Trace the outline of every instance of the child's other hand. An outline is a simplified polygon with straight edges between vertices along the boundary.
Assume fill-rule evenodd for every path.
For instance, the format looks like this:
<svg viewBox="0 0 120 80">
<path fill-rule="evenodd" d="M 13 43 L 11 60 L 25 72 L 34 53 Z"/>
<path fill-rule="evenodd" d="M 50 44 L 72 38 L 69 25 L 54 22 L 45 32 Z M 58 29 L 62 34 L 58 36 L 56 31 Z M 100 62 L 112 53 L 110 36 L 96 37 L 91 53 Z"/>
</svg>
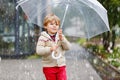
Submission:
<svg viewBox="0 0 120 80">
<path fill-rule="evenodd" d="M 59 29 L 58 31 L 59 39 L 62 40 L 63 39 L 62 34 L 62 29 Z"/>
<path fill-rule="evenodd" d="M 58 47 L 57 45 L 55 46 L 53 46 L 50 48 L 51 52 L 56 51 Z"/>
</svg>

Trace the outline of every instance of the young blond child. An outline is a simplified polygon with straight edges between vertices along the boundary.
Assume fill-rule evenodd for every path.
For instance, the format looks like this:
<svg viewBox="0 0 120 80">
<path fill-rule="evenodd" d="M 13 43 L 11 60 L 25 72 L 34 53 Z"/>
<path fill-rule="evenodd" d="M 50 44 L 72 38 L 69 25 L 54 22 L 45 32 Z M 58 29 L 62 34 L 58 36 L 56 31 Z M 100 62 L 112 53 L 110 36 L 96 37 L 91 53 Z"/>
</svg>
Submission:
<svg viewBox="0 0 120 80">
<path fill-rule="evenodd" d="M 41 36 L 39 38 L 37 43 L 36 50 L 37 54 L 42 56 L 43 72 L 46 78 L 46 80 L 67 80 L 66 72 L 65 53 L 66 50 L 70 49 L 70 44 L 68 40 L 66 39 L 62 33 L 62 29 L 59 29 L 60 25 L 60 20 L 56 15 L 52 14 L 48 14 L 44 19 L 43 23 L 45 30 L 46 31 L 41 32 Z M 51 56 L 53 51 L 55 52 L 55 56 L 59 56 L 57 55 L 61 54 L 61 57 L 59 59 L 55 59 Z M 55 40 L 56 40 L 55 38 L 57 32 L 58 34 L 58 38 L 59 38 L 56 44 Z"/>
</svg>

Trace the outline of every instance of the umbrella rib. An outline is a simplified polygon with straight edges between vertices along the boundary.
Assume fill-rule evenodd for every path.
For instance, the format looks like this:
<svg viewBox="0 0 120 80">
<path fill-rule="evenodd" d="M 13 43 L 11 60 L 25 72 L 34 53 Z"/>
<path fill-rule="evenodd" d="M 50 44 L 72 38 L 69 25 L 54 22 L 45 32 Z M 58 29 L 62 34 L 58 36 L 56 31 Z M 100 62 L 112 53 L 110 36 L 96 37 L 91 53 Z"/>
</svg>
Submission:
<svg viewBox="0 0 120 80">
<path fill-rule="evenodd" d="M 23 0 L 25 1 L 21 0 L 17 2 L 19 4 L 16 6 L 16 10 L 17 10 L 19 6 L 28 1 L 29 0 Z"/>
<path fill-rule="evenodd" d="M 90 37 L 88 31 L 88 30 L 85 25 L 85 31 L 87 32 L 84 34 L 88 37 L 84 37 L 89 39 Z M 81 12 L 78 7 L 73 7 L 77 9 L 78 9 L 79 12 L 83 15 L 85 14 Z M 85 17 L 87 16 L 83 16 L 83 18 L 85 21 L 84 17 Z M 84 2 L 83 4 L 85 4 Z M 84 24 L 86 25 L 88 24 Z M 74 3 L 74 5 L 75 5 L 75 4 Z"/>
</svg>

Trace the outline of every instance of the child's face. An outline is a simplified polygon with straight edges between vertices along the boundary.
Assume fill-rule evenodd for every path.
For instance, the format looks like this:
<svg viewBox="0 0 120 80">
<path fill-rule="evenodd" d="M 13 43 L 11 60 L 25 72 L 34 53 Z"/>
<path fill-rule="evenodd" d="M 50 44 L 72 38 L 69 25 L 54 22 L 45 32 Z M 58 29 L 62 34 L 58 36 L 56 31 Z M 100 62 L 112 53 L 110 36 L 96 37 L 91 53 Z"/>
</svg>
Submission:
<svg viewBox="0 0 120 80">
<path fill-rule="evenodd" d="M 47 26 L 44 28 L 46 28 L 48 33 L 52 35 L 53 35 L 58 31 L 59 27 L 59 26 L 54 19 L 52 22 L 48 22 Z"/>
</svg>

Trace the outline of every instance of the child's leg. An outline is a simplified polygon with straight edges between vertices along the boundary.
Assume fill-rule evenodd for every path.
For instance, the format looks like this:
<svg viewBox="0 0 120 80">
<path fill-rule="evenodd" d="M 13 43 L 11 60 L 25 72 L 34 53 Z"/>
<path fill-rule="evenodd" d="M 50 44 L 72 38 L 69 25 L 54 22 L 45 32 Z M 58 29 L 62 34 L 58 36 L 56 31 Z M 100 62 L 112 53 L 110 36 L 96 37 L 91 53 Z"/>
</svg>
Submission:
<svg viewBox="0 0 120 80">
<path fill-rule="evenodd" d="M 57 80 L 56 71 L 57 73 L 56 68 L 52 67 L 44 67 L 43 69 L 44 75 L 45 73 L 46 80 Z"/>
<path fill-rule="evenodd" d="M 59 67 L 59 71 L 57 75 L 57 80 L 67 80 L 66 69 L 66 67 L 64 65 L 63 67 Z"/>
</svg>

